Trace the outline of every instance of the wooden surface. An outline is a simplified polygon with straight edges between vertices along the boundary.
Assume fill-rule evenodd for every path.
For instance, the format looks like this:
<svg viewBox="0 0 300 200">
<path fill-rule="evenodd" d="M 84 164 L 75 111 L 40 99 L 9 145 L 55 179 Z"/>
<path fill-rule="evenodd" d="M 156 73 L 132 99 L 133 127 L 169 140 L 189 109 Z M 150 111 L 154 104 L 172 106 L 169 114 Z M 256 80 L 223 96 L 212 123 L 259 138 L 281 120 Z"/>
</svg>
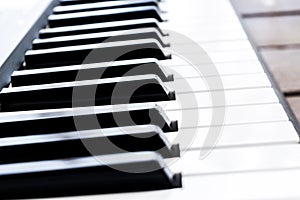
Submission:
<svg viewBox="0 0 300 200">
<path fill-rule="evenodd" d="M 296 97 L 287 97 L 287 100 L 290 105 L 293 111 L 294 109 L 295 113 L 295 114 L 299 122 L 300 120 L 300 97 L 298 96 L 294 96 Z"/>
<path fill-rule="evenodd" d="M 300 0 L 231 0 L 235 7 L 237 12 L 242 15 L 242 19 L 248 30 L 248 34 L 250 35 L 263 58 L 278 84 L 281 90 L 286 96 L 291 107 L 300 122 L 300 42 Z"/>
<path fill-rule="evenodd" d="M 300 91 L 300 66 L 299 68 L 300 60 L 300 49 L 294 49 L 289 48 L 285 49 L 263 49 L 260 51 L 263 58 L 270 70 L 273 74 L 279 85 L 281 89 L 284 94 L 289 94 L 293 93 L 298 92 Z"/>
<path fill-rule="evenodd" d="M 279 45 L 284 46 L 291 45 L 300 44 L 300 15 L 292 16 L 268 17 L 262 17 L 248 18 L 244 18 L 244 23 L 249 27 L 249 31 L 257 46 L 262 47 L 278 46 Z"/>
<path fill-rule="evenodd" d="M 260 13 L 279 13 L 288 12 L 299 11 L 300 9 L 300 1 L 298 0 L 232 0 L 233 4 L 235 4 L 238 11 L 244 15 L 256 15 Z"/>
</svg>

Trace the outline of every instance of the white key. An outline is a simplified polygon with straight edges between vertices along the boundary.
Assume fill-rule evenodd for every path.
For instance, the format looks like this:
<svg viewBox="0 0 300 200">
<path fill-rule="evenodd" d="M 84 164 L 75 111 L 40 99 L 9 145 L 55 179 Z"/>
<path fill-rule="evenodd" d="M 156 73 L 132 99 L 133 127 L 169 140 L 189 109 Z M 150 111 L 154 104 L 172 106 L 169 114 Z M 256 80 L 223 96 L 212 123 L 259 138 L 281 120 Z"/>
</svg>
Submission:
<svg viewBox="0 0 300 200">
<path fill-rule="evenodd" d="M 195 104 L 197 108 L 205 108 L 212 107 L 227 106 L 248 105 L 255 104 L 278 103 L 279 101 L 273 89 L 271 88 L 261 88 L 257 89 L 233 90 L 224 91 L 204 92 L 195 93 L 179 94 L 176 95 L 176 101 L 171 101 L 157 102 L 157 104 L 161 105 L 164 109 L 169 110 L 178 110 L 182 109 L 195 108 Z M 212 97 L 220 97 L 225 94 L 225 101 L 218 101 L 214 103 L 212 100 Z M 193 99 L 194 104 L 189 102 L 191 102 L 187 99 Z"/>
<path fill-rule="evenodd" d="M 231 173 L 207 175 L 196 175 L 183 177 L 183 188 L 168 190 L 143 192 L 116 194 L 98 195 L 79 197 L 78 200 L 92 200 L 102 198 L 108 200 L 121 200 L 125 199 L 136 200 L 142 200 L 146 197 L 151 198 L 151 200 L 181 200 L 185 199 L 194 200 L 202 199 L 209 200 L 239 200 L 243 199 L 260 200 L 277 200 L 281 199 L 288 200 L 296 200 L 300 198 L 300 192 L 299 188 L 300 180 L 300 168 L 287 170 L 289 169 L 269 171 L 253 171 L 241 173 Z M 60 198 L 63 199 L 72 199 L 70 198 Z"/>
<path fill-rule="evenodd" d="M 246 74 L 263 73 L 264 71 L 260 64 L 256 61 L 248 61 L 250 62 L 246 62 L 224 63 L 216 63 L 215 65 L 211 64 L 201 64 L 197 65 L 197 67 L 206 69 L 206 68 L 215 67 L 219 75 L 223 76 L 228 75 L 237 75 Z M 195 68 L 189 65 L 183 65 L 177 66 L 167 65 L 169 66 L 164 65 L 164 68 L 171 73 L 172 73 L 173 70 L 177 72 L 174 74 L 175 80 L 176 78 L 185 77 L 197 77 L 202 75 L 203 77 L 210 76 L 214 76 L 217 74 L 213 72 L 207 72 L 204 74 L 199 74 Z"/>
<path fill-rule="evenodd" d="M 214 65 L 220 75 L 238 74 L 242 74 L 259 73 L 264 72 L 264 70 L 258 60 L 255 60 L 251 61 L 234 62 L 222 63 L 215 63 Z"/>
<path fill-rule="evenodd" d="M 258 58 L 253 50 L 248 50 L 250 51 L 232 51 L 220 52 L 216 52 L 212 53 L 208 52 L 209 57 L 215 62 L 223 62 L 238 61 L 251 60 L 255 60 Z"/>
<path fill-rule="evenodd" d="M 186 65 L 191 62 L 198 65 L 201 64 L 201 65 L 206 64 L 227 63 L 241 63 L 245 62 L 246 63 L 250 61 L 251 62 L 257 62 L 257 59 L 255 54 L 252 50 L 250 51 L 237 51 L 215 52 L 205 52 L 200 46 L 199 49 L 197 53 L 191 53 L 177 52 L 173 54 L 172 53 L 172 58 L 171 60 L 167 60 L 161 61 L 162 65 L 169 65 L 173 66 L 174 65 L 178 66 L 183 65 L 181 66 Z"/>
<path fill-rule="evenodd" d="M 169 164 L 171 170 L 175 172 L 180 171 L 186 175 L 199 174 L 224 173 L 225 172 L 240 172 L 252 170 L 269 170 L 276 169 L 300 167 L 300 146 L 297 141 L 289 144 L 270 145 L 235 148 L 231 148 L 213 149 L 209 155 L 202 159 L 199 159 L 200 151 L 188 151 L 182 154 L 181 157 L 171 164 Z M 174 158 L 166 160 L 170 162 L 174 160 Z"/>
<path fill-rule="evenodd" d="M 226 125 L 242 124 L 264 122 L 280 121 L 285 120 L 289 120 L 281 104 L 264 104 L 262 105 L 239 106 L 233 107 L 228 107 L 206 108 L 191 109 L 180 111 L 182 110 L 167 110 L 166 112 L 171 120 L 178 120 L 178 124 L 180 128 L 189 127 L 198 127 Z M 220 120 L 212 120 L 213 112 L 217 115 L 221 115 L 225 112 L 225 117 L 224 121 Z M 195 119 L 190 117 L 195 117 Z M 189 116 L 190 118 L 186 118 Z"/>
<path fill-rule="evenodd" d="M 200 43 L 201 47 L 206 51 L 208 52 L 217 51 L 226 51 L 243 50 L 252 50 L 252 47 L 249 41 L 247 40 L 236 40 L 232 41 L 226 41 L 214 42 Z"/>
<path fill-rule="evenodd" d="M 262 73 L 263 74 L 257 74 L 235 75 L 231 75 L 218 77 L 212 76 L 214 77 L 197 77 L 191 78 L 177 79 L 173 82 L 166 82 L 165 85 L 175 90 L 177 94 L 191 92 L 201 92 L 217 90 L 241 89 L 251 88 L 255 88 L 270 87 L 271 83 L 266 75 Z M 211 85 L 206 85 L 209 84 Z"/>
<path fill-rule="evenodd" d="M 199 63 L 212 63 L 231 62 L 250 61 L 257 60 L 257 58 L 255 52 L 251 49 L 252 50 L 235 51 L 231 51 L 211 52 L 207 52 L 203 49 L 200 46 L 199 49 L 192 52 L 185 53 L 185 50 L 176 53 L 185 58 L 188 57 L 188 59 L 194 59 L 191 61 L 197 61 Z M 172 56 L 172 60 L 176 61 L 177 63 L 177 60 L 183 60 L 175 54 L 173 55 Z"/>
<path fill-rule="evenodd" d="M 219 74 L 220 75 L 228 75 L 241 74 L 262 73 L 265 71 L 257 59 L 252 61 L 233 62 L 208 64 L 197 64 L 197 67 L 206 69 L 207 68 L 215 68 Z M 176 62 L 165 60 L 167 61 L 160 62 L 167 71 L 170 67 L 171 69 L 168 71 L 172 70 L 176 70 L 176 72 L 184 77 L 193 77 L 200 76 L 196 72 L 194 68 L 192 67 L 187 63 L 183 64 L 179 64 Z M 213 76 L 217 74 L 214 72 L 207 72 L 202 76 Z M 175 78 L 177 77 L 177 74 L 174 74 Z M 176 69 L 173 68 L 176 67 Z"/>
<path fill-rule="evenodd" d="M 247 39 L 247 35 L 246 35 L 241 27 L 232 27 L 234 28 L 227 27 L 222 29 L 220 28 L 218 29 L 214 27 L 212 28 L 203 28 L 203 30 L 195 29 L 191 27 L 192 28 L 183 27 L 183 26 L 176 29 L 176 25 L 168 27 L 163 27 L 163 30 L 169 31 L 167 30 L 175 31 L 184 35 L 197 42 L 221 41 L 226 40 L 240 40 Z"/>
<path fill-rule="evenodd" d="M 250 41 L 244 40 L 237 40 L 235 41 L 229 41 L 209 42 L 198 42 L 194 41 L 206 52 L 216 52 L 235 51 L 253 51 L 252 47 L 249 42 Z M 164 41 L 169 43 L 172 44 L 170 48 L 170 49 L 174 49 L 174 46 L 178 47 L 176 48 L 181 48 L 186 53 L 196 53 L 193 44 L 192 45 L 183 41 L 178 40 L 174 39 L 174 42 L 171 38 L 168 40 L 163 39 Z M 166 48 L 169 49 L 169 47 Z"/>
<path fill-rule="evenodd" d="M 299 137 L 293 126 L 291 122 L 285 121 L 280 122 L 261 123 L 253 124 L 248 124 L 228 126 L 218 127 L 192 128 L 180 129 L 179 133 L 175 132 L 167 133 L 165 134 L 169 141 L 174 144 L 179 143 L 182 150 L 198 150 L 198 152 L 200 148 L 209 148 L 215 145 L 215 148 L 223 148 L 244 147 L 253 145 L 264 145 L 280 143 L 295 143 L 299 142 Z M 218 133 L 215 131 L 220 131 L 220 127 L 221 129 L 220 136 L 218 141 L 214 144 L 209 144 L 205 141 L 210 131 L 214 131 L 214 133 Z"/>
</svg>

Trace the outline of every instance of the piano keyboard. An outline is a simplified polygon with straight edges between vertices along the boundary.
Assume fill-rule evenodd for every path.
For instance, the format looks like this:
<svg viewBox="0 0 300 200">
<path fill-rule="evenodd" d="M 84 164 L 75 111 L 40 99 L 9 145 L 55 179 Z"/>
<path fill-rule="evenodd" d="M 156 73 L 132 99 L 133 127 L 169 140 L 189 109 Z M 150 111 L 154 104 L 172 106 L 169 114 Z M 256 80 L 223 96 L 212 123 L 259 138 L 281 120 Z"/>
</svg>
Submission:
<svg viewBox="0 0 300 200">
<path fill-rule="evenodd" d="M 114 0 L 49 0 L 44 3 L 44 12 L 18 47 L 1 67 L 1 86 L 9 84 L 1 90 L 0 137 L 0 198 L 38 198 L 51 197 L 57 199 L 125 199 L 140 200 L 146 197 L 150 199 L 298 199 L 300 195 L 298 187 L 300 175 L 300 150 L 297 124 L 272 79 L 261 63 L 250 43 L 229 0 L 189 0 L 185 2 L 177 0 Z M 189 58 L 194 59 L 192 64 L 173 51 L 175 46 Z M 175 33 L 180 33 L 194 42 L 176 41 Z M 86 59 L 92 52 L 100 53 L 95 59 Z M 195 45 L 201 47 L 207 56 L 200 54 Z M 120 57 L 116 56 L 119 52 L 129 53 Z M 92 100 L 88 95 L 90 90 L 94 91 Z M 82 73 L 88 76 L 77 76 Z M 78 97 L 73 99 L 76 92 Z"/>
</svg>

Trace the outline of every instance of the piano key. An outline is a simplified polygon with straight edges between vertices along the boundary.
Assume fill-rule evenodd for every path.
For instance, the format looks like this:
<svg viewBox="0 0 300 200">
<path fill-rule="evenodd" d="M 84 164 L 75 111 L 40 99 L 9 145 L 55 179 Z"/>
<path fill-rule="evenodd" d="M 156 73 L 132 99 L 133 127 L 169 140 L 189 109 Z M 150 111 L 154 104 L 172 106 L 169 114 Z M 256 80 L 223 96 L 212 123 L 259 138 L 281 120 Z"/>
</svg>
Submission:
<svg viewBox="0 0 300 200">
<path fill-rule="evenodd" d="M 226 63 L 206 64 L 200 64 L 196 66 L 199 68 L 207 69 L 210 67 L 215 67 L 220 76 L 233 75 L 259 74 L 264 73 L 264 71 L 262 67 L 254 61 L 247 61 L 245 62 L 230 62 Z M 187 78 L 196 77 L 203 77 L 216 76 L 216 72 L 207 72 L 202 74 L 197 70 L 193 67 L 188 65 L 172 66 L 164 65 L 164 68 L 170 73 L 175 72 L 174 77 L 175 79 L 179 79 L 183 77 Z M 12 73 L 15 74 L 16 72 Z"/>
<path fill-rule="evenodd" d="M 135 19 L 146 18 L 156 18 L 159 22 L 163 22 L 164 20 L 161 16 L 162 13 L 154 6 L 140 6 L 142 7 L 126 8 L 121 8 L 102 10 L 98 11 L 82 12 L 63 14 L 53 14 L 49 16 L 48 21 L 50 27 L 57 27 L 77 25 L 106 22 Z"/>
<path fill-rule="evenodd" d="M 153 151 L 158 153 L 167 158 L 170 157 L 179 156 L 179 145 L 171 145 L 160 128 L 156 126 L 150 125 L 148 126 L 139 126 L 123 127 L 104 129 L 100 129 L 85 131 L 60 133 L 45 135 L 40 135 L 21 137 L 17 137 L 0 139 L 1 143 L 0 148 L 1 164 L 47 160 L 62 159 L 81 157 L 105 155 L 130 152 L 149 151 Z"/>
<path fill-rule="evenodd" d="M 106 9 L 119 8 L 131 7 L 144 6 L 154 6 L 158 7 L 158 2 L 155 0 L 137 0 L 133 1 L 116 1 L 98 2 L 86 3 L 73 5 L 65 6 L 67 5 L 62 6 L 58 6 L 53 9 L 53 13 L 56 14 L 61 14 L 78 12 L 87 11 L 102 10 Z"/>
<path fill-rule="evenodd" d="M 218 174 L 189 176 L 183 179 L 183 184 L 187 186 L 184 190 L 176 190 L 175 192 L 167 191 L 156 193 L 155 192 L 143 193 L 142 196 L 157 196 L 158 198 L 168 197 L 165 199 L 172 199 L 179 200 L 183 198 L 191 198 L 195 196 L 210 200 L 215 199 L 224 199 L 228 200 L 235 199 L 246 199 L 250 197 L 254 200 L 283 198 L 287 200 L 294 200 L 300 197 L 299 191 L 297 188 L 300 169 L 298 168 L 283 168 L 279 170 L 259 170 L 247 171 L 240 173 L 222 173 Z M 114 195 L 115 199 L 127 198 L 132 200 L 141 199 L 139 193 L 132 193 L 125 196 L 120 196 Z M 106 195 L 101 198 L 112 200 L 111 199 L 106 196 L 114 196 L 112 195 Z M 205 192 L 198 191 L 201 187 Z M 211 192 L 213 191 L 219 191 L 217 192 Z"/>
<path fill-rule="evenodd" d="M 86 64 L 102 62 L 111 62 L 112 59 L 121 60 L 147 58 L 167 59 L 171 57 L 169 54 L 162 52 L 162 47 L 156 40 L 152 39 L 143 39 L 139 40 L 135 40 L 115 42 L 111 42 L 98 44 L 94 44 L 75 46 L 48 49 L 36 50 L 28 50 L 25 55 L 26 69 L 30 69 L 37 68 L 70 65 L 83 64 L 83 62 Z M 98 53 L 102 56 L 91 56 L 87 59 L 88 55 L 93 51 L 94 53 Z"/>
<path fill-rule="evenodd" d="M 300 149 L 298 142 L 294 142 L 289 144 L 272 144 L 259 146 L 255 146 L 249 147 L 213 149 L 209 155 L 203 159 L 199 159 L 200 150 L 188 151 L 182 154 L 181 158 L 172 164 L 169 168 L 174 172 L 181 171 L 183 175 L 200 174 L 204 175 L 206 174 L 227 173 L 234 172 L 236 173 L 245 171 L 268 170 L 272 170 L 286 168 L 291 168 L 300 167 L 299 159 L 299 155 Z M 168 158 L 166 162 L 170 162 L 177 158 Z"/>
<path fill-rule="evenodd" d="M 223 62 L 236 61 L 253 60 L 257 60 L 257 58 L 256 53 L 252 50 L 246 50 L 244 51 L 235 51 L 217 52 L 211 52 L 213 53 L 208 52 L 208 56 L 210 57 L 212 61 L 217 62 Z"/>
<path fill-rule="evenodd" d="M 195 50 L 195 43 L 192 44 L 185 41 L 180 41 L 178 38 L 175 42 L 174 39 L 170 39 L 170 36 L 165 39 L 173 45 L 168 49 L 177 51 L 185 56 L 192 54 L 208 54 L 211 58 L 215 60 L 215 64 L 222 62 L 239 62 L 243 61 L 243 63 L 247 61 L 255 62 L 256 60 L 256 65 L 260 65 L 259 61 L 254 57 L 254 51 L 251 46 L 249 42 L 245 40 L 229 41 L 205 42 L 197 42 L 199 48 Z M 175 61 L 167 61 L 167 63 L 178 65 L 177 59 L 184 61 L 183 59 L 175 55 L 174 56 Z M 221 60 L 216 60 L 215 58 L 217 55 L 223 59 Z M 234 54 L 241 54 L 235 56 L 241 58 L 236 59 Z M 228 57 L 228 60 L 225 60 L 221 57 Z M 250 71 L 253 66 L 248 68 Z M 179 65 L 183 65 L 182 61 Z M 185 64 L 189 64 L 187 61 Z M 201 61 L 204 62 L 204 59 Z M 227 54 L 231 56 L 227 56 Z"/>
<path fill-rule="evenodd" d="M 210 62 L 210 61 L 207 57 L 207 56 L 212 60 L 215 62 L 235 62 L 239 61 L 256 60 L 255 53 L 253 49 L 249 48 L 245 48 L 241 47 L 241 49 L 236 48 L 236 49 L 231 50 L 231 47 L 221 48 L 216 46 L 215 51 L 212 47 L 211 49 L 208 47 L 204 45 L 208 43 L 188 44 L 183 45 L 181 44 L 176 44 L 174 45 L 172 41 L 172 47 L 167 46 L 166 49 L 168 50 L 179 51 L 176 53 L 178 53 L 184 56 L 192 56 L 197 55 L 201 58 L 203 58 L 202 60 L 198 58 L 198 62 L 203 62 L 201 63 Z M 216 42 L 216 44 L 220 43 L 221 42 Z"/>
<path fill-rule="evenodd" d="M 31 85 L 46 84 L 53 83 L 77 81 L 85 80 L 89 77 L 86 76 L 78 75 L 78 73 L 83 74 L 90 74 L 95 75 L 99 78 L 108 78 L 129 76 L 150 74 L 154 74 L 158 76 L 164 82 L 173 80 L 173 75 L 167 73 L 165 69 L 160 65 L 156 59 L 139 59 L 137 60 L 116 61 L 113 63 L 99 63 L 83 65 L 77 65 L 60 67 L 42 68 L 41 69 L 23 70 L 15 71 L 11 77 L 11 83 L 13 87 Z"/>
<path fill-rule="evenodd" d="M 97 74 L 85 74 L 81 76 L 86 76 L 94 80 L 81 81 L 58 83 L 8 88 L 3 89 L 0 94 L 1 106 L 1 111 L 5 112 L 31 110 L 59 108 L 64 108 L 106 105 L 149 102 L 173 100 L 175 99 L 175 93 L 168 88 L 164 87 L 162 82 L 156 75 L 145 75 L 121 77 L 116 78 L 102 79 L 97 80 Z M 82 92 L 92 91 L 91 95 Z"/>
<path fill-rule="evenodd" d="M 170 121 L 158 105 L 151 103 L 143 103 L 141 104 L 132 104 L 108 106 L 103 106 L 75 108 L 71 108 L 43 110 L 27 111 L 2 113 L 0 117 L 0 127 L 4 130 L 10 130 L 1 133 L 0 138 L 33 135 L 49 134 L 54 133 L 85 130 L 89 130 L 103 128 L 109 128 L 122 126 L 141 125 L 145 125 L 152 124 L 161 127 L 164 132 L 177 131 L 177 125 L 176 121 Z"/>
<path fill-rule="evenodd" d="M 210 15 L 202 11 L 203 15 L 199 14 L 195 15 L 196 14 L 191 14 L 190 16 L 186 16 L 189 20 L 184 23 L 184 17 L 182 18 L 181 19 L 178 15 L 177 18 L 173 17 L 177 14 L 172 12 L 173 16 L 169 14 L 171 14 L 172 11 L 171 11 L 160 3 L 159 6 L 163 11 L 167 11 L 166 14 L 167 18 L 171 20 L 166 21 L 173 25 L 176 23 L 174 22 L 178 23 L 178 25 L 186 27 L 190 30 L 192 30 L 190 26 L 196 25 L 203 26 L 207 26 L 211 27 L 213 25 L 218 25 L 223 26 L 224 24 L 228 24 L 228 26 L 229 26 L 240 23 L 238 19 L 236 18 L 236 14 L 229 13 L 225 14 L 221 17 L 220 17 L 216 15 Z M 201 29 L 204 27 L 197 27 Z M 194 29 L 195 32 L 198 29 Z"/>
<path fill-rule="evenodd" d="M 32 49 L 44 49 L 60 47 L 69 46 L 83 45 L 90 44 L 95 44 L 108 42 L 112 42 L 129 40 L 146 39 L 151 39 L 149 38 L 156 39 L 164 48 L 170 45 L 164 42 L 162 36 L 159 31 L 154 28 L 144 28 L 142 29 L 133 29 L 129 31 L 118 31 L 99 33 L 86 34 L 71 36 L 66 36 L 50 38 L 42 39 L 35 39 L 32 44 Z"/>
<path fill-rule="evenodd" d="M 145 18 L 141 19 L 127 20 L 101 23 L 90 24 L 73 26 L 68 26 L 53 28 L 41 29 L 39 33 L 39 37 L 42 38 L 48 38 L 61 36 L 76 35 L 80 34 L 97 33 L 110 31 L 127 30 L 139 28 L 147 28 L 152 27 L 158 30 L 162 35 L 166 35 L 166 34 L 162 32 L 158 25 L 158 21 L 156 19 L 152 18 Z"/>
<path fill-rule="evenodd" d="M 168 70 L 172 71 L 173 70 L 180 72 L 180 75 L 174 74 L 175 78 L 177 76 L 187 77 L 204 76 L 202 77 L 210 76 L 214 76 L 217 74 L 214 72 L 209 72 L 203 73 L 200 68 L 206 69 L 210 67 L 215 67 L 219 75 L 237 75 L 244 74 L 263 73 L 264 71 L 263 67 L 261 65 L 258 60 L 248 61 L 226 62 L 221 63 L 201 64 L 197 64 L 196 67 L 198 67 L 203 74 L 196 73 L 196 70 L 187 63 L 180 63 L 173 61 L 175 56 L 172 56 L 172 60 L 166 60 L 160 61 L 160 62 L 164 68 L 165 66 L 166 70 Z"/>
<path fill-rule="evenodd" d="M 208 52 L 225 51 L 243 50 L 249 50 L 253 49 L 249 41 L 247 40 L 235 40 L 231 41 L 226 41 L 210 42 L 206 42 L 200 43 L 201 47 L 206 51 Z M 174 43 L 171 44 L 174 45 Z"/>
<path fill-rule="evenodd" d="M 219 76 L 221 77 L 216 76 L 200 77 L 182 78 L 178 78 L 173 82 L 165 82 L 166 86 L 175 90 L 177 94 L 185 93 L 198 92 L 212 91 L 219 90 L 227 90 L 253 88 L 267 88 L 272 86 L 266 74 L 262 73 L 260 74 L 253 74 L 237 75 Z M 215 84 L 206 85 L 209 83 L 213 83 Z"/>
<path fill-rule="evenodd" d="M 191 22 L 196 22 L 200 25 L 211 24 L 218 22 L 221 26 L 225 21 L 225 25 L 226 24 L 231 21 L 235 21 L 236 24 L 239 24 L 236 14 L 229 1 L 221 1 L 217 3 L 215 1 L 203 2 L 205 1 L 198 2 L 200 1 L 193 1 L 189 0 L 189 3 L 186 5 L 182 5 L 184 4 L 179 2 L 165 1 L 160 3 L 161 9 L 168 11 L 167 15 L 171 22 L 178 23 L 185 21 L 187 24 Z M 195 4 L 197 6 L 191 6 Z M 197 29 L 202 27 L 197 27 Z M 183 20 L 188 19 L 190 20 Z M 180 13 L 180 15 L 177 14 Z"/>
<path fill-rule="evenodd" d="M 152 190 L 167 189 L 181 187 L 181 175 L 172 173 L 164 164 L 163 160 L 158 154 L 149 152 L 141 152 L 139 153 L 128 153 L 109 155 L 94 157 L 86 157 L 74 159 L 34 162 L 1 165 L 1 175 L 0 182 L 2 182 L 0 196 L 7 198 L 25 198 L 47 197 L 106 193 Z M 129 173 L 118 169 L 130 170 L 138 173 Z M 140 183 L 143 179 L 143 184 Z"/>
<path fill-rule="evenodd" d="M 247 39 L 247 36 L 243 30 L 242 27 L 234 25 L 231 26 L 227 25 L 224 27 L 220 24 L 209 25 L 205 26 L 197 23 L 190 25 L 184 26 L 174 22 L 174 24 L 168 24 L 168 22 L 164 23 L 163 23 L 159 26 L 164 30 L 170 30 L 175 31 L 182 34 L 196 42 L 214 42 L 218 41 L 239 40 L 243 40 Z M 197 26 L 197 29 L 193 28 L 193 27 Z M 171 18 L 170 21 L 171 23 Z"/>
<path fill-rule="evenodd" d="M 267 122 L 288 120 L 289 119 L 281 104 L 277 103 L 273 103 L 269 104 L 240 106 L 204 108 L 191 109 L 179 110 L 166 110 L 166 113 L 171 120 L 178 120 L 178 125 L 180 128 L 199 127 L 204 127 L 226 125 L 233 125 L 253 123 L 265 123 Z M 221 115 L 223 112 L 225 119 L 223 120 L 212 120 L 213 115 L 217 114 Z M 193 116 L 196 118 L 192 120 L 188 120 L 185 118 L 183 118 L 183 116 Z M 204 115 L 206 117 L 200 117 Z"/>
<path fill-rule="evenodd" d="M 183 135 L 179 136 L 177 132 L 173 132 L 169 134 L 165 135 L 172 144 L 179 144 L 182 151 L 186 151 L 197 150 L 205 148 L 209 148 L 215 145 L 214 149 L 232 148 L 241 147 L 262 146 L 270 144 L 290 144 L 299 142 L 299 137 L 292 123 L 288 121 L 272 121 L 274 122 L 262 123 L 254 123 L 248 124 L 230 125 L 210 127 L 204 127 L 188 128 L 180 129 L 179 133 Z M 212 130 L 215 134 L 220 131 L 220 136 L 216 144 L 207 143 L 206 139 Z M 190 142 L 188 143 L 187 138 L 190 138 Z"/>
<path fill-rule="evenodd" d="M 200 67 L 203 65 L 210 65 L 214 64 L 216 65 L 226 63 L 241 63 L 254 62 L 258 64 L 256 65 L 259 65 L 261 69 L 263 69 L 257 58 L 255 57 L 255 53 L 252 51 L 226 51 L 222 52 L 199 52 L 187 53 L 185 54 L 180 57 L 178 55 L 174 54 L 172 55 L 172 59 L 168 60 L 164 60 L 160 61 L 162 65 L 171 66 L 182 66 L 191 65 L 191 62 L 184 59 L 188 58 L 193 61 L 192 64 Z M 198 69 L 203 73 L 205 73 L 201 71 L 201 68 Z M 206 71 L 204 72 L 208 71 L 210 70 L 204 70 Z"/>
<path fill-rule="evenodd" d="M 198 6 L 194 7 L 187 5 L 182 5 L 175 3 L 167 2 L 161 3 L 162 9 L 168 10 L 168 19 L 171 19 L 167 22 L 162 24 L 162 27 L 167 29 L 176 31 L 185 35 L 191 38 L 195 41 L 219 41 L 226 40 L 247 39 L 247 37 L 243 30 L 229 1 L 223 1 L 218 3 L 212 2 L 206 2 L 208 3 L 201 2 L 201 8 Z M 198 2 L 191 1 L 196 5 L 200 3 Z M 212 9 L 215 12 L 211 12 Z M 178 13 L 182 13 L 179 16 Z"/>
<path fill-rule="evenodd" d="M 208 108 L 224 106 L 252 105 L 257 104 L 279 103 L 278 97 L 272 88 L 255 88 L 251 89 L 232 90 L 220 91 L 213 91 L 188 93 L 176 94 L 176 101 L 171 101 L 155 102 L 166 110 L 179 110 L 183 109 L 204 108 Z M 214 102 L 213 98 L 220 98 L 224 95 L 225 101 L 220 101 Z"/>
<path fill-rule="evenodd" d="M 182 180 L 183 188 L 170 190 L 158 191 L 150 191 L 131 193 L 118 194 L 94 195 L 89 196 L 89 199 L 94 200 L 100 197 L 109 200 L 120 200 L 124 199 L 141 200 L 146 196 L 150 196 L 156 199 L 177 200 L 186 199 L 192 199 L 196 196 L 205 199 L 209 200 L 222 199 L 226 200 L 239 199 L 246 199 L 250 197 L 252 200 L 271 199 L 277 199 L 281 197 L 287 200 L 297 200 L 300 196 L 300 192 L 298 189 L 300 175 L 300 168 L 295 168 L 291 169 L 286 168 L 279 170 L 268 170 L 246 171 L 242 173 L 224 173 L 203 175 L 183 176 Z M 88 197 L 85 196 L 76 197 L 76 200 L 82 200 Z M 61 198 L 61 200 L 67 200 L 70 198 Z"/>
</svg>

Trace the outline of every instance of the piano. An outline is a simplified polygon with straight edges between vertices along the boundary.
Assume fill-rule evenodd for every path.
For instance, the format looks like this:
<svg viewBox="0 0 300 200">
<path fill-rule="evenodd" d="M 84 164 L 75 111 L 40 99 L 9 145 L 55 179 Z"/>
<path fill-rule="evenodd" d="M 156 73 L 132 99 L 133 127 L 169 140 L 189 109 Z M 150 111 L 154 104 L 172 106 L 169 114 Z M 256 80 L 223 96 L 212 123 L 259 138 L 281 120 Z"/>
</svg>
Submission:
<svg viewBox="0 0 300 200">
<path fill-rule="evenodd" d="M 1 38 L 0 63 L 0 100 L 1 104 L 0 121 L 0 199 L 26 198 L 69 199 L 123 199 L 140 200 L 145 198 L 170 200 L 195 199 L 225 199 L 236 200 L 245 199 L 258 200 L 283 199 L 288 200 L 299 199 L 300 161 L 299 130 L 298 123 L 268 70 L 254 48 L 229 0 L 160 0 L 33 0 L 27 1 L 11 0 L 0 9 Z"/>
</svg>

